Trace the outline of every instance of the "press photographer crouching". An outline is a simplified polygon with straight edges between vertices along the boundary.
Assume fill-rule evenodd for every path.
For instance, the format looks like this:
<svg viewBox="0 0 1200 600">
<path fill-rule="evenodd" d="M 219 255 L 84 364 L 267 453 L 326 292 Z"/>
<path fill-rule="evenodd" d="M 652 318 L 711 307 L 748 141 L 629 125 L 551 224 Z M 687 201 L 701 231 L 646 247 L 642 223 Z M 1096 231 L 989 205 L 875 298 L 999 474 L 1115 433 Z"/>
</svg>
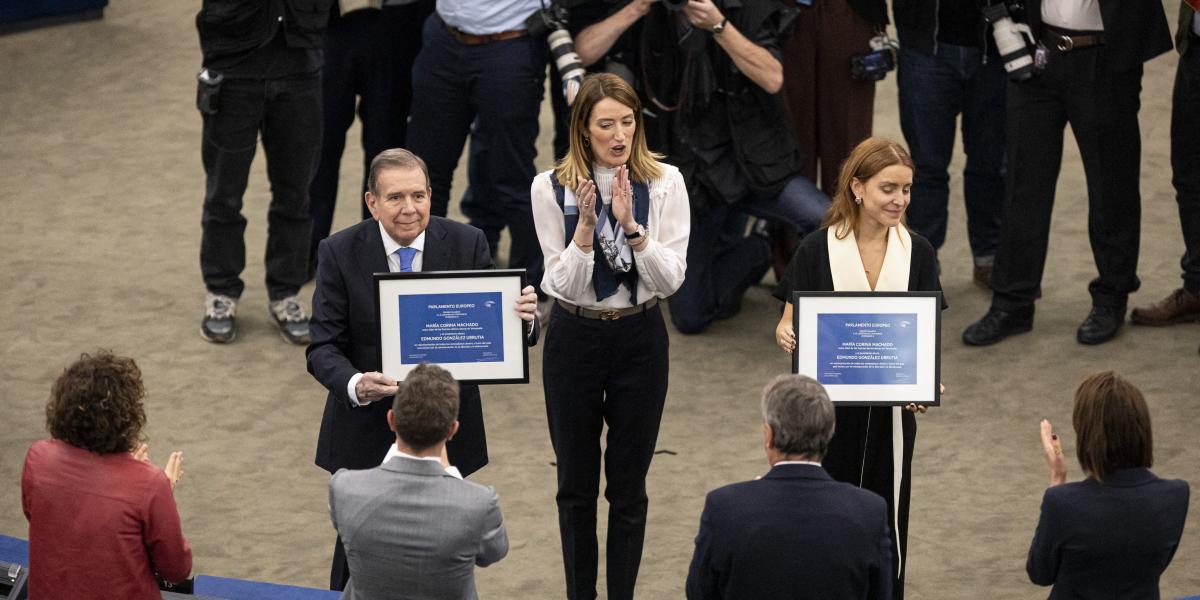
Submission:
<svg viewBox="0 0 1200 600">
<path fill-rule="evenodd" d="M 679 332 L 700 333 L 715 320 L 737 314 L 745 291 L 760 280 L 770 265 L 770 249 L 765 234 L 744 234 L 747 215 L 785 223 L 802 235 L 818 227 L 830 200 L 799 174 L 799 152 L 779 94 L 783 78 L 778 49 L 795 15 L 795 9 L 773 0 L 746 0 L 726 7 L 724 0 L 632 0 L 577 35 L 574 43 L 582 63 L 589 66 L 606 56 L 618 56 L 635 76 L 647 110 L 647 134 L 653 148 L 666 154 L 668 162 L 677 166 L 684 176 L 692 206 L 691 242 L 688 248 L 686 281 L 671 299 L 671 318 Z"/>
</svg>

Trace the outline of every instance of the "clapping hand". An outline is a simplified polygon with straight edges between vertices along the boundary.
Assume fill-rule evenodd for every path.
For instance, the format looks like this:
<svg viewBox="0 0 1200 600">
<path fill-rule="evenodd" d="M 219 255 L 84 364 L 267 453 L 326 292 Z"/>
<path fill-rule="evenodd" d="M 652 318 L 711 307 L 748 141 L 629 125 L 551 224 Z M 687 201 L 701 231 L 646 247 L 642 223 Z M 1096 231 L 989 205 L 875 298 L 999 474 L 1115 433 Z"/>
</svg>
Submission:
<svg viewBox="0 0 1200 600">
<path fill-rule="evenodd" d="M 619 169 L 613 185 L 612 198 L 612 207 L 613 215 L 621 227 L 628 233 L 635 229 L 637 225 L 633 215 L 632 198 L 632 187 L 629 177 L 629 170 L 627 165 L 621 165 Z"/>
<path fill-rule="evenodd" d="M 1061 441 L 1053 431 L 1052 426 L 1048 420 L 1043 419 L 1040 424 L 1040 433 L 1044 457 L 1050 472 L 1049 486 L 1055 486 L 1066 482 L 1066 465 L 1061 445 Z"/>
<path fill-rule="evenodd" d="M 176 486 L 177 482 L 181 480 L 183 474 L 182 461 L 182 451 L 176 451 L 171 453 L 166 465 L 163 469 L 173 490 Z M 147 463 L 152 464 L 149 452 L 148 444 L 142 443 L 132 452 L 132 456 L 136 459 Z"/>
<path fill-rule="evenodd" d="M 587 229 L 589 237 L 597 222 L 597 215 L 595 211 L 596 191 L 596 186 L 593 180 L 586 180 L 581 177 L 577 177 L 577 187 L 575 191 L 575 195 L 578 203 L 579 213 L 579 217 L 578 226 Z"/>
</svg>

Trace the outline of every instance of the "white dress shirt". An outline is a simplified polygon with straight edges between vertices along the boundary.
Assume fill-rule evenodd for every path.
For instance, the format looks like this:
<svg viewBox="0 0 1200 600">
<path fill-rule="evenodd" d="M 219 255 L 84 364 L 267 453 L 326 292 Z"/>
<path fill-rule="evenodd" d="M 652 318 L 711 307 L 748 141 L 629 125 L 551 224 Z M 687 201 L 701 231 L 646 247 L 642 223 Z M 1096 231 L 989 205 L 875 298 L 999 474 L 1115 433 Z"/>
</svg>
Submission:
<svg viewBox="0 0 1200 600">
<path fill-rule="evenodd" d="M 384 249 L 387 255 L 388 268 L 390 272 L 401 272 L 400 259 L 397 252 L 400 248 L 407 247 L 417 250 L 412 262 L 412 272 L 421 272 L 423 264 L 423 252 L 425 237 L 425 231 L 421 232 L 409 246 L 403 246 L 394 240 L 386 230 L 382 224 L 377 222 L 383 242 Z M 347 393 L 354 406 L 362 406 L 357 397 L 356 386 L 362 377 L 363 373 L 357 373 L 351 377 L 347 385 Z"/>
<path fill-rule="evenodd" d="M 1080 31 L 1103 31 L 1104 27 L 1099 4 L 1099 0 L 1043 0 L 1041 7 L 1041 14 L 1043 23 L 1065 29 Z"/>
<path fill-rule="evenodd" d="M 638 279 L 638 302 L 643 303 L 654 297 L 667 298 L 683 284 L 686 268 L 686 257 L 690 231 L 690 209 L 686 186 L 678 169 L 670 165 L 659 163 L 663 171 L 661 176 L 649 184 L 650 201 L 647 226 L 648 240 L 638 246 L 634 253 Z M 538 174 L 532 183 L 531 196 L 535 226 L 545 261 L 545 273 L 540 287 L 548 295 L 589 309 L 615 309 L 631 307 L 630 290 L 622 283 L 617 292 L 601 301 L 597 300 L 592 281 L 595 248 L 587 252 L 565 238 L 564 214 L 557 204 L 551 181 L 553 170 Z M 593 169 L 597 191 L 606 205 L 610 205 L 616 170 L 597 166 Z"/>
<path fill-rule="evenodd" d="M 541 0 L 437 0 L 436 11 L 446 24 L 469 34 L 478 35 L 485 35 L 517 30 L 526 30 L 525 22 L 528 17 L 541 8 Z"/>
<path fill-rule="evenodd" d="M 416 460 L 425 460 L 441 463 L 440 457 L 417 457 L 400 451 L 397 445 L 394 442 L 390 447 L 381 464 L 386 463 L 394 457 L 401 457 Z M 452 465 L 444 468 L 446 473 L 458 479 L 464 479 L 460 471 Z"/>
</svg>

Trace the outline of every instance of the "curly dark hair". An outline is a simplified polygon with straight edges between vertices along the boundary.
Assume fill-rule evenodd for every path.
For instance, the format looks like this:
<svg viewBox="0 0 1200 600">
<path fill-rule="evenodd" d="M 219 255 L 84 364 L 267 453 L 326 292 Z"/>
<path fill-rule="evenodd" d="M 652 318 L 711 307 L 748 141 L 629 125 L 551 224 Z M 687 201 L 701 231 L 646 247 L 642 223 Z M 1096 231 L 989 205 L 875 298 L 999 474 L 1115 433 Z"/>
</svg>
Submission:
<svg viewBox="0 0 1200 600">
<path fill-rule="evenodd" d="M 64 370 L 53 385 L 46 409 L 46 427 L 52 437 L 93 452 L 104 454 L 131 451 L 135 448 L 146 419 L 142 401 L 144 389 L 140 370 L 133 359 L 114 355 L 108 350 L 99 350 L 94 355 L 82 354 L 78 360 Z"/>
</svg>

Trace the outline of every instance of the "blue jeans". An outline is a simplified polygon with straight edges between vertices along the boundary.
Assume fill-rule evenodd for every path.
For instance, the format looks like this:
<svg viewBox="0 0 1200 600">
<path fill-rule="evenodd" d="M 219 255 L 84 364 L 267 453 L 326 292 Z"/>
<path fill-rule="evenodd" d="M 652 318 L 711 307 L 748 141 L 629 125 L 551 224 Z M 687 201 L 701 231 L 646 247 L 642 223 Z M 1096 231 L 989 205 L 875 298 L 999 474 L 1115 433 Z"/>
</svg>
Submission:
<svg viewBox="0 0 1200 600">
<path fill-rule="evenodd" d="M 963 146 L 967 157 L 964 172 L 964 191 L 969 245 L 977 264 L 990 264 L 997 250 L 1005 190 L 1005 169 L 1006 75 L 998 58 L 988 56 L 986 65 L 981 49 L 938 43 L 936 55 L 929 55 L 908 47 L 902 47 L 899 53 L 898 82 L 901 127 L 916 167 L 910 205 L 907 211 L 908 225 L 927 238 L 939 250 L 946 238 L 949 177 L 947 171 L 954 147 L 956 120 L 962 114 Z"/>
<path fill-rule="evenodd" d="M 443 217 L 447 213 L 454 170 L 458 163 L 469 131 L 479 147 L 475 153 L 479 177 L 471 177 L 471 192 L 475 203 L 489 203 L 498 209 L 481 212 L 485 214 L 502 214 L 512 240 L 508 266 L 525 269 L 535 287 L 540 281 L 543 266 L 540 248 L 533 223 L 529 185 L 536 174 L 534 164 L 540 105 L 543 95 L 548 51 L 544 39 L 527 36 L 471 46 L 460 44 L 446 30 L 436 12 L 426 20 L 423 33 L 423 47 L 413 67 L 413 95 L 406 147 L 426 161 L 430 174 L 432 193 L 431 213 Z M 472 224 L 484 229 L 492 224 L 475 222 L 472 216 Z"/>
<path fill-rule="evenodd" d="M 682 334 L 702 333 L 714 320 L 731 317 L 739 311 L 742 298 L 747 289 L 761 280 L 770 266 L 771 252 L 767 238 L 756 233 L 745 237 L 737 224 L 743 223 L 747 214 L 787 225 L 794 228 L 800 237 L 819 227 L 830 203 L 829 198 L 808 179 L 798 176 L 789 181 L 777 198 L 751 201 L 730 205 L 719 201 L 704 215 L 693 214 L 687 254 L 687 273 L 683 285 L 670 299 L 671 321 Z"/>
<path fill-rule="evenodd" d="M 260 132 L 267 160 L 266 164 L 271 193 L 267 219 L 266 282 L 269 298 L 272 302 L 297 293 L 306 280 L 311 229 L 309 210 L 309 185 L 317 168 L 322 136 L 322 99 L 319 75 L 280 79 L 226 79 L 221 88 L 219 113 L 203 116 L 202 160 L 206 176 L 200 256 L 203 279 L 209 292 L 239 298 L 245 287 L 240 275 L 245 265 L 245 244 L 243 236 L 247 221 L 240 211 Z"/>
</svg>

